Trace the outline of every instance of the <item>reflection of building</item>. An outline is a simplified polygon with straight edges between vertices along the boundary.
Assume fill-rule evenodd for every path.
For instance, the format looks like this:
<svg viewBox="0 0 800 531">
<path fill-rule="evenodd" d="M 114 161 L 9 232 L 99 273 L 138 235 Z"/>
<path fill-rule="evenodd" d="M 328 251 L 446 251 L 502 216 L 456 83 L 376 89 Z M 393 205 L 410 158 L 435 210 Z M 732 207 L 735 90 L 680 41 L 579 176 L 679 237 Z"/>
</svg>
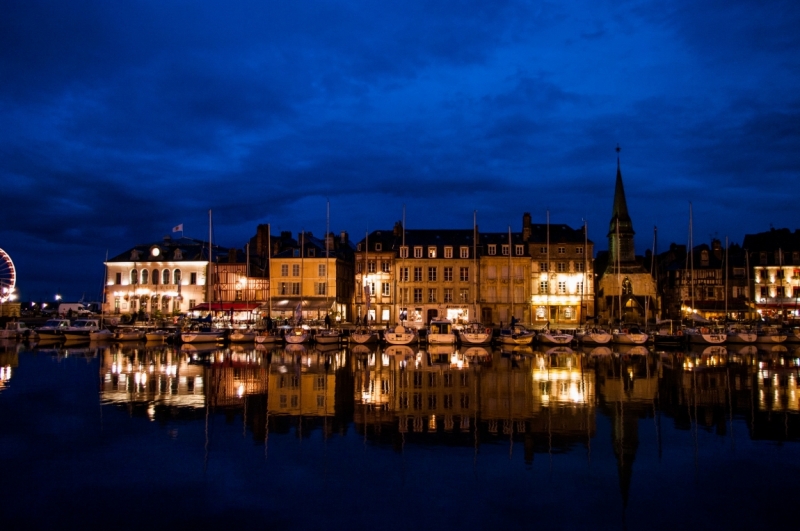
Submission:
<svg viewBox="0 0 800 531">
<path fill-rule="evenodd" d="M 0 340 L 3 342 L 2 349 L 0 352 L 0 391 L 6 388 L 14 370 L 18 367 L 19 361 L 19 349 L 22 345 L 21 343 L 17 343 L 16 340 Z"/>
<path fill-rule="evenodd" d="M 148 406 L 148 415 L 155 416 L 155 406 L 186 409 L 199 409 L 205 407 L 205 369 L 203 365 L 193 365 L 189 356 L 176 351 L 173 347 L 165 346 L 150 348 L 139 346 L 121 346 L 115 343 L 103 351 L 100 369 L 101 375 L 101 398 L 104 404 L 142 404 Z"/>
<path fill-rule="evenodd" d="M 657 303 L 655 282 L 651 274 L 645 268 L 635 254 L 633 225 L 628 211 L 619 162 L 619 157 L 612 214 L 608 235 L 609 251 L 603 258 L 608 261 L 597 287 L 597 295 L 598 315 L 602 321 L 608 323 L 620 320 L 624 322 L 642 322 L 646 319 L 652 319 L 657 311 Z M 598 254 L 598 262 L 602 261 Z"/>
<path fill-rule="evenodd" d="M 301 356 L 286 354 L 278 358 L 273 358 L 269 368 L 269 376 L 267 382 L 268 410 L 271 415 L 306 416 L 313 417 L 329 417 L 335 414 L 336 371 L 342 358 L 339 354 L 330 358 L 312 351 L 304 351 Z"/>
</svg>

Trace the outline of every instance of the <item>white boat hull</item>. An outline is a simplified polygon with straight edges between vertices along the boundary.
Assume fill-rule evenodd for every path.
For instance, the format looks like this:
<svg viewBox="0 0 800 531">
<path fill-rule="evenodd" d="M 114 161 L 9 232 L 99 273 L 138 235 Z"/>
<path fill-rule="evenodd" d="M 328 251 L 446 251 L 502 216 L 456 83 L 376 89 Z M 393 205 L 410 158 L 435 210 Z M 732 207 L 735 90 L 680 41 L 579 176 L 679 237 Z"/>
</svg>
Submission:
<svg viewBox="0 0 800 531">
<path fill-rule="evenodd" d="M 642 345 L 646 344 L 649 338 L 648 334 L 640 333 L 630 333 L 618 332 L 613 334 L 613 342 L 617 344 L 628 345 Z"/>
</svg>

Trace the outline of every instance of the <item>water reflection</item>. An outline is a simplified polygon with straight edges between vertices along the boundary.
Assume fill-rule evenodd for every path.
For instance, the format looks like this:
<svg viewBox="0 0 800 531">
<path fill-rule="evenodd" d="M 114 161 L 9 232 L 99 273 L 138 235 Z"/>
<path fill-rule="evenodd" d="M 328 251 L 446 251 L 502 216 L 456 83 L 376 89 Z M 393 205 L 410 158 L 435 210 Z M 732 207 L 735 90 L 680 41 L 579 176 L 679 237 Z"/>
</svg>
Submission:
<svg viewBox="0 0 800 531">
<path fill-rule="evenodd" d="M 547 347 L 367 346 L 309 345 L 263 346 L 230 345 L 106 344 L 37 344 L 34 350 L 57 357 L 100 358 L 101 402 L 142 411 L 155 420 L 160 413 L 198 415 L 208 408 L 247 410 L 247 421 L 254 435 L 261 436 L 279 425 L 308 429 L 345 430 L 351 425 L 367 438 L 385 439 L 414 433 L 416 438 L 467 435 L 463 444 L 478 444 L 500 438 L 523 442 L 529 459 L 533 452 L 588 446 L 596 431 L 597 415 L 611 418 L 615 440 L 634 444 L 638 420 L 671 418 L 679 429 L 713 429 L 719 436 L 728 434 L 734 418 L 746 420 L 752 438 L 797 439 L 800 434 L 798 380 L 800 376 L 800 348 L 781 346 L 695 346 L 686 350 L 653 350 L 641 346 Z M 0 353 L 0 390 L 6 387 L 18 362 L 20 344 L 8 342 Z M 630 449 L 624 445 L 617 449 L 621 460 Z M 329 427 L 324 419 L 336 420 Z"/>
</svg>

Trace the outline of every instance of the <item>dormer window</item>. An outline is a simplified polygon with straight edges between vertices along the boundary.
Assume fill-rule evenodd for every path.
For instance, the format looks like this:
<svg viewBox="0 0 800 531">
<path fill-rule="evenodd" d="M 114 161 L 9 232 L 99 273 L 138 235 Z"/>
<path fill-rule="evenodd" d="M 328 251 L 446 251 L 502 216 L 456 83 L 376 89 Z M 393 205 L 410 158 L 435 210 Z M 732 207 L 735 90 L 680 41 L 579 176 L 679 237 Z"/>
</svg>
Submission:
<svg viewBox="0 0 800 531">
<path fill-rule="evenodd" d="M 450 246 L 446 246 L 444 249 L 444 257 L 448 259 L 453 257 L 453 248 Z"/>
<path fill-rule="evenodd" d="M 315 248 L 311 248 L 307 249 L 307 256 L 311 257 L 315 257 Z"/>
<path fill-rule="evenodd" d="M 180 249 L 176 249 L 174 252 L 174 257 L 173 255 L 174 260 L 182 260 L 182 252 Z"/>
<path fill-rule="evenodd" d="M 461 247 L 460 248 L 460 257 L 463 258 L 469 258 L 469 247 L 463 246 Z"/>
<path fill-rule="evenodd" d="M 414 258 L 422 258 L 422 247 L 416 246 L 418 247 L 414 247 Z"/>
<path fill-rule="evenodd" d="M 496 244 L 492 244 L 488 245 L 488 254 L 491 255 L 496 255 Z"/>
<path fill-rule="evenodd" d="M 524 253 L 524 246 L 522 245 L 515 245 L 515 254 L 518 256 L 522 256 Z"/>
<path fill-rule="evenodd" d="M 133 261 L 136 261 L 140 259 L 140 252 L 137 250 L 135 249 L 131 251 L 130 259 Z"/>
<path fill-rule="evenodd" d="M 436 247 L 432 246 L 430 247 L 428 247 L 428 258 L 436 258 L 437 254 L 437 250 Z"/>
<path fill-rule="evenodd" d="M 404 246 L 400 248 L 400 257 L 403 258 L 408 258 L 408 247 L 406 246 Z"/>
<path fill-rule="evenodd" d="M 702 250 L 701 253 L 701 265 L 706 266 L 709 264 L 709 252 L 706 250 Z"/>
<path fill-rule="evenodd" d="M 376 243 L 375 246 L 375 251 L 377 252 L 382 251 L 382 244 L 380 243 Z"/>
</svg>

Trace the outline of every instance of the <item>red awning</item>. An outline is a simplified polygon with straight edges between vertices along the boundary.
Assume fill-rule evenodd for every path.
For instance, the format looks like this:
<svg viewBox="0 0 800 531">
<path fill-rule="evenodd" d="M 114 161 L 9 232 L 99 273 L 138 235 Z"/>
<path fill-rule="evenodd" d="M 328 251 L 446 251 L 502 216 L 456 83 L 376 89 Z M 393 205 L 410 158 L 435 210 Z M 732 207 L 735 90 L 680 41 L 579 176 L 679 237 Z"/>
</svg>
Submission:
<svg viewBox="0 0 800 531">
<path fill-rule="evenodd" d="M 260 303 L 230 302 L 214 302 L 212 303 L 202 303 L 190 308 L 190 311 L 207 311 L 218 312 L 241 311 L 250 312 L 260 307 Z"/>
</svg>

